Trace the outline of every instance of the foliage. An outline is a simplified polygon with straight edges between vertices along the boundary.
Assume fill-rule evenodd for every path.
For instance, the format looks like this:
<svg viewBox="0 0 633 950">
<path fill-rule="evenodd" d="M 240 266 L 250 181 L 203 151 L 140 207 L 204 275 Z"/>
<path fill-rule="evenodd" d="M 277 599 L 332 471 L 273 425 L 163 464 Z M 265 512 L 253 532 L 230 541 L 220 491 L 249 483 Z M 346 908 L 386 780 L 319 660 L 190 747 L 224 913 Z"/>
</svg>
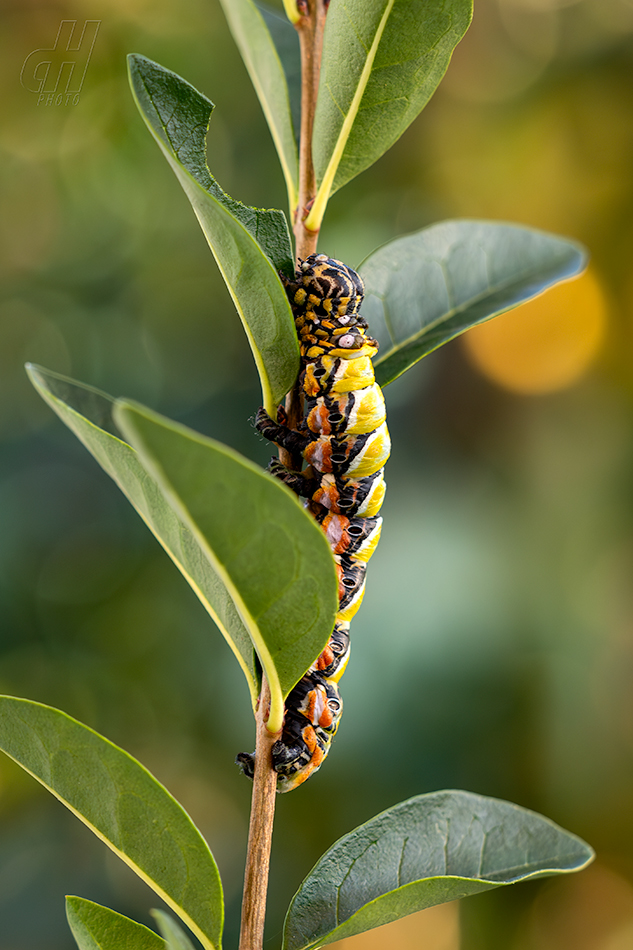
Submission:
<svg viewBox="0 0 633 950">
<path fill-rule="evenodd" d="M 284 950 L 309 950 L 387 923 L 430 906 L 522 880 L 581 869 L 592 859 L 592 851 L 584 842 L 539 815 L 509 803 L 460 791 L 446 791 L 421 795 L 392 807 L 339 840 L 326 852 L 301 885 L 289 908 L 284 931 Z"/>
<path fill-rule="evenodd" d="M 165 942 L 148 928 L 108 908 L 79 897 L 69 896 L 66 900 L 66 913 L 71 930 L 80 950 L 165 950 Z"/>
<path fill-rule="evenodd" d="M 192 586 L 230 644 L 246 676 L 255 709 L 264 673 L 271 694 L 270 733 L 281 728 L 284 698 L 319 655 L 330 634 L 338 602 L 335 564 L 323 534 L 289 489 L 231 449 L 127 400 L 118 400 L 40 367 L 28 368 L 35 387 L 117 483 Z M 399 137 L 429 101 L 470 21 L 471 0 L 332 0 L 327 19 L 312 142 L 317 189 L 308 207 L 297 207 L 300 178 L 292 114 L 296 93 L 295 49 L 288 37 L 289 27 L 248 0 L 221 0 L 264 110 L 283 167 L 292 219 L 317 232 L 331 194 L 378 159 Z M 544 818 L 517 806 L 464 792 L 434 792 L 395 806 L 334 843 L 302 884 L 289 908 L 284 937 L 285 950 L 310 950 L 435 904 L 527 878 L 579 870 L 593 858 L 589 846 Z M 65 804 L 167 903 L 208 950 L 220 947 L 223 921 L 222 890 L 216 864 L 203 838 L 182 808 L 142 765 L 95 732 L 58 710 L 22 699 L 0 697 L 0 748 Z M 579 273 L 586 261 L 583 249 L 569 241 L 513 225 L 453 220 L 394 241 L 370 255 L 360 267 L 368 291 L 364 313 L 384 345 L 375 370 L 383 386 L 450 339 Z M 213 104 L 179 76 L 142 56 L 130 56 L 130 81 L 139 110 L 190 200 L 243 323 L 260 377 L 264 405 L 271 416 L 296 381 L 300 358 L 293 319 L 281 278 L 292 274 L 294 257 L 284 212 L 251 208 L 225 194 L 208 169 L 204 144 Z M 109 909 L 73 896 L 67 902 L 69 923 L 80 950 L 124 948 L 190 950 L 190 939 L 164 911 L 154 912 L 162 937 Z M 303 7 L 287 2 L 288 19 L 301 30 Z"/>
<path fill-rule="evenodd" d="M 577 243 L 525 228 L 478 221 L 447 221 L 391 242 L 371 254 L 360 267 L 366 286 L 365 313 L 381 346 L 381 352 L 376 361 L 376 378 L 383 387 L 394 380 L 418 360 L 467 330 L 541 293 L 553 284 L 578 275 L 586 265 L 586 252 Z"/>
<path fill-rule="evenodd" d="M 0 748 L 47 788 L 120 857 L 188 924 L 207 950 L 219 946 L 223 922 L 222 888 L 217 867 L 203 837 L 179 804 L 140 763 L 97 733 L 58 710 L 23 699 L 0 697 Z"/>
<path fill-rule="evenodd" d="M 314 161 L 319 189 L 307 222 L 308 227 L 319 228 L 330 195 L 376 161 L 402 134 L 427 103 L 444 75 L 454 48 L 465 33 L 472 15 L 472 0 L 448 0 L 429 4 L 422 0 L 350 0 L 333 6 L 327 19 L 320 86 L 314 127 Z"/>
<path fill-rule="evenodd" d="M 322 533 L 285 486 L 230 449 L 154 415 L 120 404 L 117 419 L 113 418 L 114 400 L 105 394 L 38 367 L 28 367 L 35 387 L 122 489 L 184 575 L 225 636 L 245 673 L 254 705 L 259 691 L 255 650 L 268 679 L 272 695 L 272 722 L 283 717 L 283 700 L 326 643 L 337 611 L 336 582 L 330 550 Z M 122 440 L 122 427 L 135 447 Z M 173 441 L 166 454 L 161 440 Z"/>
<path fill-rule="evenodd" d="M 249 208 L 225 194 L 207 170 L 205 155 L 205 137 L 214 105 L 178 76 L 140 56 L 129 56 L 130 79 L 139 109 L 190 200 L 242 320 L 256 361 L 261 380 L 264 404 L 271 412 L 291 387 L 298 372 L 298 345 L 290 308 L 276 270 L 292 273 L 293 269 L 289 233 L 283 212 Z"/>
</svg>

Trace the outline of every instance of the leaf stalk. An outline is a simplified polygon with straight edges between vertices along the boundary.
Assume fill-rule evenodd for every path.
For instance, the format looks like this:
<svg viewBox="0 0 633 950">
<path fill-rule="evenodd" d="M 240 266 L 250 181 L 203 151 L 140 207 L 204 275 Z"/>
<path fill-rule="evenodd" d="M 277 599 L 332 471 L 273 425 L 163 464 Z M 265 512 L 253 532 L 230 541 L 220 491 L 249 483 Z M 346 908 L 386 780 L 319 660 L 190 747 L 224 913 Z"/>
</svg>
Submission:
<svg viewBox="0 0 633 950">
<path fill-rule="evenodd" d="M 277 781 L 277 776 L 272 763 L 272 746 L 280 735 L 268 732 L 267 723 L 270 707 L 270 688 L 263 676 L 262 689 L 256 714 L 257 732 L 253 789 L 243 896 L 239 950 L 262 950 Z M 291 11 L 300 9 L 294 0 L 284 0 L 284 6 L 299 35 L 302 67 L 302 100 L 299 161 L 299 198 L 294 220 L 295 248 L 297 259 L 302 260 L 315 252 L 319 231 L 307 229 L 305 221 L 316 194 L 316 182 L 312 156 L 312 138 L 319 80 L 325 22 L 328 0 L 307 0 L 305 14 L 294 18 Z M 296 429 L 302 415 L 301 391 L 297 382 L 286 398 L 285 406 L 288 426 Z M 280 448 L 280 460 L 291 469 L 301 471 L 302 457 Z"/>
<path fill-rule="evenodd" d="M 243 895 L 239 950 L 262 950 L 263 944 L 267 894 L 277 782 L 277 775 L 272 764 L 272 747 L 279 737 L 279 733 L 271 734 L 266 727 L 270 708 L 270 692 L 267 680 L 263 676 L 261 692 L 256 715 L 257 722 L 255 764 L 247 854 Z"/>
<path fill-rule="evenodd" d="M 297 262 L 316 252 L 319 229 L 313 230 L 306 227 L 306 220 L 316 195 L 316 181 L 312 153 L 312 138 L 319 83 L 325 22 L 328 0 L 309 0 L 306 14 L 294 23 L 299 35 L 302 73 L 300 146 L 299 153 L 299 196 L 293 224 Z M 286 397 L 285 407 L 288 426 L 296 428 L 302 417 L 302 395 L 297 381 Z M 300 453 L 291 453 L 281 447 L 279 453 L 280 461 L 291 470 L 300 471 L 303 463 Z"/>
<path fill-rule="evenodd" d="M 316 182 L 312 154 L 312 139 L 317 97 L 318 92 L 327 4 L 326 0 L 310 0 L 307 14 L 294 24 L 299 34 L 302 72 L 300 144 L 299 155 L 299 198 L 295 215 L 294 228 L 297 259 L 304 259 L 316 251 L 319 228 L 313 229 L 308 228 L 305 223 L 316 194 Z"/>
</svg>

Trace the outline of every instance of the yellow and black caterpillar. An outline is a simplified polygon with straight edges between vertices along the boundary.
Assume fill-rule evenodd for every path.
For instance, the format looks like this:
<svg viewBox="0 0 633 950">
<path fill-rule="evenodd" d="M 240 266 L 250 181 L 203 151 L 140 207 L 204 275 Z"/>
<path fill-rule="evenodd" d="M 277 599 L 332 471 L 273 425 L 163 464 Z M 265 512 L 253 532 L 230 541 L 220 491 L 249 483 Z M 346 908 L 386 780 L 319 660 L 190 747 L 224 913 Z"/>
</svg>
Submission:
<svg viewBox="0 0 633 950">
<path fill-rule="evenodd" d="M 323 763 L 340 720 L 342 705 L 337 685 L 349 658 L 349 625 L 363 598 L 367 563 L 379 541 L 382 519 L 377 516 L 385 494 L 383 467 L 390 453 L 384 398 L 374 376 L 372 359 L 377 352 L 377 343 L 367 335 L 367 324 L 359 312 L 365 288 L 359 275 L 345 264 L 322 255 L 312 255 L 300 263 L 294 281 L 283 278 L 296 322 L 302 359 L 300 382 L 304 400 L 304 418 L 296 431 L 289 428 L 282 408 L 275 423 L 262 408 L 256 416 L 256 427 L 265 437 L 292 452 L 300 452 L 309 465 L 301 472 L 291 471 L 274 458 L 268 469 L 306 500 L 306 507 L 324 529 L 336 562 L 339 578 L 339 607 L 333 632 L 322 654 L 287 697 L 283 732 L 272 751 L 279 792 L 289 791 L 304 782 Z M 253 776 L 253 756 L 242 752 L 237 759 L 246 775 Z"/>
</svg>

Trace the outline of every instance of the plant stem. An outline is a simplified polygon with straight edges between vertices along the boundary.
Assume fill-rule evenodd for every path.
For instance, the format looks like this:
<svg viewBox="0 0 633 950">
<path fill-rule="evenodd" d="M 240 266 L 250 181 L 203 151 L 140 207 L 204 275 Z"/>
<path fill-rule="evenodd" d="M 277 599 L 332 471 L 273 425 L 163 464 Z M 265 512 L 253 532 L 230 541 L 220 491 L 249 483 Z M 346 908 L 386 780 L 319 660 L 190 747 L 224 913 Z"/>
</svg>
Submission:
<svg viewBox="0 0 633 950">
<path fill-rule="evenodd" d="M 327 0 L 309 0 L 307 12 L 295 25 L 299 35 L 301 56 L 302 79 L 299 169 L 299 194 L 294 223 L 294 230 L 297 261 L 303 260 L 316 251 L 318 231 L 307 230 L 304 223 L 316 193 L 316 182 L 312 156 L 312 137 L 320 71 Z M 302 393 L 297 382 L 286 398 L 285 406 L 288 426 L 293 429 L 297 428 L 303 414 Z M 300 471 L 303 463 L 301 453 L 292 453 L 280 447 L 279 456 L 281 463 L 293 471 Z"/>
<path fill-rule="evenodd" d="M 305 220 L 316 195 L 316 183 L 312 155 L 312 137 L 321 63 L 324 27 L 327 9 L 326 0 L 309 0 L 308 13 L 295 24 L 299 35 L 301 56 L 302 78 L 301 120 L 299 162 L 299 195 L 294 224 L 297 257 L 302 260 L 316 251 L 318 232 L 309 230 L 305 227 Z"/>
<path fill-rule="evenodd" d="M 270 734 L 267 728 L 271 692 L 264 676 L 256 717 L 257 731 L 253 788 L 243 895 L 239 950 L 262 950 L 277 779 L 272 762 L 272 747 L 279 736 Z M 312 138 L 321 60 L 324 28 L 328 0 L 307 0 L 307 11 L 295 25 L 299 34 L 302 65 L 302 107 L 299 172 L 299 196 L 294 225 L 297 258 L 302 260 L 316 251 L 318 231 L 309 231 L 303 224 L 316 194 L 316 183 L 312 157 Z M 285 405 L 289 427 L 296 429 L 302 416 L 302 398 L 297 382 L 286 398 Z M 301 471 L 302 455 L 288 452 L 280 446 L 280 460 L 291 469 Z"/>
<path fill-rule="evenodd" d="M 296 430 L 303 416 L 303 398 L 301 389 L 297 380 L 293 388 L 287 395 L 285 401 L 285 407 L 287 418 L 287 424 L 289 428 Z M 303 460 L 301 452 L 291 452 L 279 445 L 279 458 L 282 464 L 293 471 L 301 471 L 303 464 Z"/>
<path fill-rule="evenodd" d="M 266 725 L 270 707 L 270 691 L 267 681 L 264 676 L 256 717 L 257 722 L 255 764 L 247 855 L 244 883 L 239 950 L 262 950 L 263 944 L 267 892 L 276 794 L 277 776 L 272 763 L 272 747 L 279 735 L 269 733 Z"/>
</svg>

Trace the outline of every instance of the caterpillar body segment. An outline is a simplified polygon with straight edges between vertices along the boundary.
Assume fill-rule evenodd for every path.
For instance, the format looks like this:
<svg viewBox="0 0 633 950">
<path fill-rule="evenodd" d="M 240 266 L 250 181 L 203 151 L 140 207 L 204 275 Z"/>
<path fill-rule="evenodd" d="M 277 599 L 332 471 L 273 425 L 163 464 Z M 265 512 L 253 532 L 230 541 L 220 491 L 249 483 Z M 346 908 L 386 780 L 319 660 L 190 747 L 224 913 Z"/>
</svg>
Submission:
<svg viewBox="0 0 633 950">
<path fill-rule="evenodd" d="M 348 517 L 359 516 L 371 518 L 376 516 L 382 504 L 386 490 L 383 469 L 367 477 L 356 479 L 340 478 L 330 474 L 321 475 L 319 479 L 310 468 L 300 473 L 289 470 L 275 458 L 269 464 L 269 471 L 288 485 L 296 494 L 309 499 L 314 503 L 307 507 L 319 522 L 325 514 L 320 512 L 321 507 L 332 513 L 344 515 Z"/>
<path fill-rule="evenodd" d="M 329 474 L 323 475 L 316 489 L 310 496 L 313 502 L 319 504 L 333 513 L 353 516 L 372 517 L 376 516 L 382 505 L 386 489 L 383 469 L 367 477 L 355 479 L 342 479 Z"/>
<path fill-rule="evenodd" d="M 333 474 L 349 478 L 370 476 L 383 467 L 390 453 L 391 446 L 386 423 L 384 423 L 372 431 L 357 435 L 351 434 L 346 438 L 341 434 L 334 436 L 325 435 L 309 443 L 302 453 L 309 465 L 318 472 L 325 474 Z"/>
<path fill-rule="evenodd" d="M 362 477 L 373 474 L 383 466 L 390 454 L 391 445 L 385 421 L 372 429 L 359 434 L 340 432 L 335 435 L 305 435 L 273 421 L 262 408 L 258 412 L 256 418 L 256 427 L 261 434 L 291 452 L 299 451 L 312 468 L 321 473 L 352 477 Z"/>
<path fill-rule="evenodd" d="M 385 422 L 386 414 L 384 399 L 381 388 L 376 383 L 363 389 L 337 394 L 306 398 L 306 424 L 308 429 L 318 437 L 329 436 L 336 438 L 343 434 L 353 435 L 370 433 Z"/>
<path fill-rule="evenodd" d="M 310 510 L 315 518 L 322 526 L 334 555 L 349 554 L 362 561 L 368 561 L 373 553 L 379 540 L 382 527 L 382 518 L 378 517 L 370 518 L 350 518 L 344 515 L 331 513 L 328 509 L 315 504 Z"/>
<path fill-rule="evenodd" d="M 272 747 L 273 762 L 278 773 L 277 791 L 282 792 L 289 791 L 303 782 L 319 768 L 328 751 L 332 738 L 336 732 L 342 712 L 342 704 L 336 680 L 313 668 L 296 685 L 287 698 L 282 737 Z M 248 777 L 254 778 L 254 754 L 241 753 L 237 757 L 237 762 Z M 339 666 L 345 655 L 340 653 L 335 656 L 332 649 L 332 657 L 326 669 Z M 338 643 L 333 646 L 338 650 Z"/>
<path fill-rule="evenodd" d="M 367 563 L 350 556 L 344 555 L 336 558 L 337 566 L 337 571 L 339 578 L 339 611 L 336 618 L 349 622 L 360 606 L 364 594 Z"/>
<path fill-rule="evenodd" d="M 353 360 L 324 356 L 317 362 L 307 364 L 304 371 L 302 391 L 309 398 L 316 398 L 324 393 L 333 394 L 340 394 L 368 388 L 375 383 L 374 369 L 370 358 L 377 353 L 377 348 L 371 348 L 376 351 L 364 356 L 356 356 Z"/>
<path fill-rule="evenodd" d="M 337 683 L 345 671 L 350 655 L 349 623 L 337 620 L 332 634 L 326 646 L 311 669 L 313 671 L 322 675 L 331 682 Z"/>
<path fill-rule="evenodd" d="M 255 426 L 264 437 L 291 452 L 300 453 L 309 465 L 302 472 L 292 471 L 273 458 L 268 470 L 306 500 L 306 507 L 325 532 L 334 556 L 339 580 L 339 607 L 333 632 L 320 656 L 287 697 L 282 735 L 272 748 L 273 765 L 278 775 L 277 791 L 284 792 L 297 787 L 319 768 L 327 754 L 343 710 L 337 683 L 345 670 L 350 654 L 349 624 L 364 598 L 366 568 L 380 537 L 382 518 L 377 517 L 385 494 L 383 467 L 390 453 L 384 397 L 375 380 L 372 360 L 379 346 L 367 333 L 368 325 L 359 312 L 364 292 L 363 280 L 353 269 L 324 255 L 312 255 L 300 264 L 293 281 L 282 276 L 295 318 L 302 360 L 301 386 L 304 402 L 304 418 L 296 430 L 288 427 L 286 415 L 281 406 L 275 421 L 262 408 L 257 413 Z M 252 778 L 254 772 L 254 756 L 243 753 L 236 758 L 243 771 Z"/>
</svg>

